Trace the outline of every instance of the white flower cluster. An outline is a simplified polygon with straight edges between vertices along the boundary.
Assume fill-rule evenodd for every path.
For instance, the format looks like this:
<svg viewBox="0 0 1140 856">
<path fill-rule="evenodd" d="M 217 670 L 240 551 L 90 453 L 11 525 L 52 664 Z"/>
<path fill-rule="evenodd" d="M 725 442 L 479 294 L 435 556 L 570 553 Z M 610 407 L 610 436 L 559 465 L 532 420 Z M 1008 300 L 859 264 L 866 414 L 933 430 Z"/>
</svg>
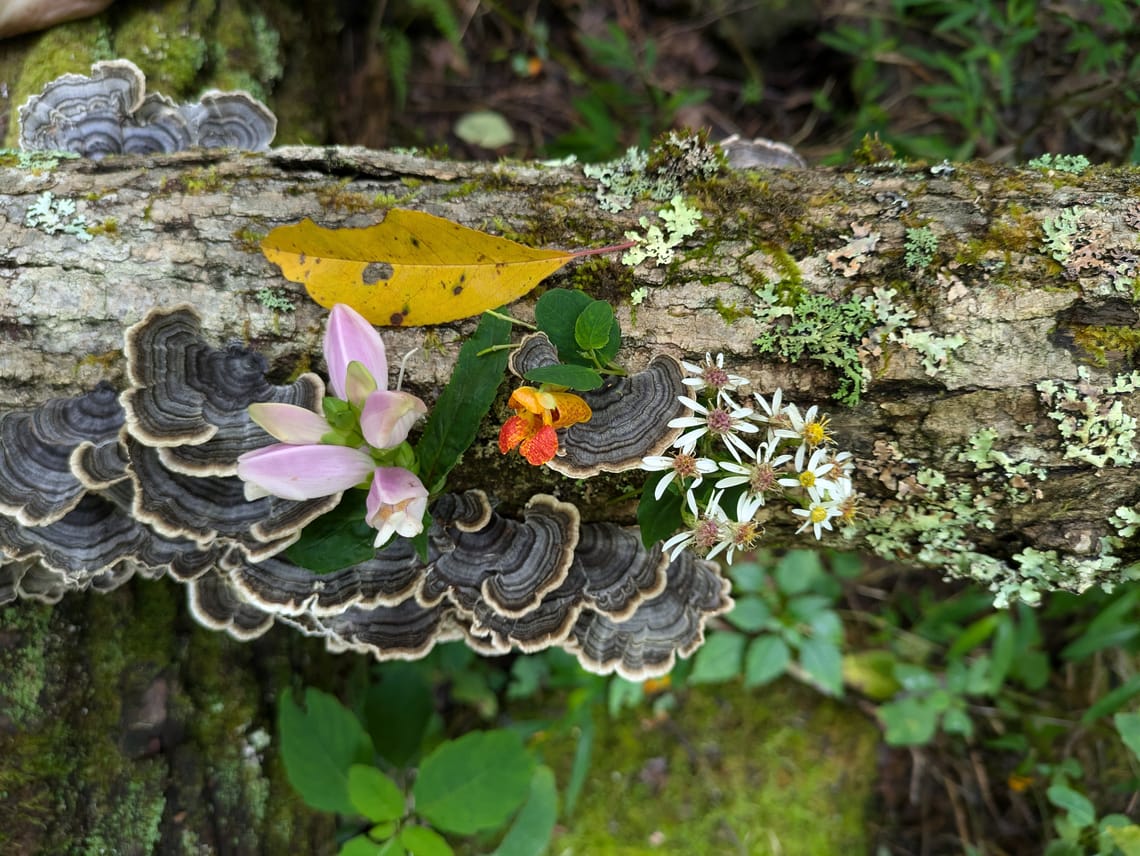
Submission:
<svg viewBox="0 0 1140 856">
<path fill-rule="evenodd" d="M 798 534 L 812 528 L 817 539 L 837 520 L 850 523 L 856 515 L 857 496 L 852 487 L 853 458 L 850 452 L 836 450 L 829 429 L 829 419 L 813 405 L 802 414 L 795 404 L 783 402 L 780 388 L 768 398 L 754 393 L 755 408 L 738 403 L 749 380 L 725 371 L 723 354 L 707 354 L 703 364 L 681 363 L 689 376 L 682 381 L 693 393 L 679 400 L 694 413 L 670 421 L 670 427 L 685 429 L 673 444 L 675 451 L 671 454 L 643 458 L 642 470 L 665 472 L 654 490 L 659 501 L 672 484 L 683 493 L 685 529 L 665 541 L 664 548 L 674 559 L 684 548 L 691 548 L 711 559 L 725 550 L 728 563 L 736 552 L 754 549 L 763 533 L 760 510 L 774 497 L 793 505 L 791 513 L 801 519 Z M 735 510 L 724 509 L 727 494 L 729 505 L 735 497 Z M 721 475 L 710 487 L 704 479 Z"/>
</svg>

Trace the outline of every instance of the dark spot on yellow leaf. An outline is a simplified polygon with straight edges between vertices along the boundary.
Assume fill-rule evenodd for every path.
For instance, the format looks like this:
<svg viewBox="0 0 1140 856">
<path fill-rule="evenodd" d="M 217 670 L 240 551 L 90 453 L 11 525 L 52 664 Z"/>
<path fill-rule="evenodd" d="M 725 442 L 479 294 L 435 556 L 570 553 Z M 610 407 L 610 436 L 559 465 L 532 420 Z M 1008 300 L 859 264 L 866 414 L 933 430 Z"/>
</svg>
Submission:
<svg viewBox="0 0 1140 856">
<path fill-rule="evenodd" d="M 372 285 L 379 281 L 384 281 L 391 278 L 394 272 L 392 265 L 386 262 L 373 262 L 366 265 L 362 273 L 362 282 L 367 285 Z"/>
<path fill-rule="evenodd" d="M 298 263 L 302 265 L 306 264 L 307 256 L 305 252 L 301 252 L 298 257 Z"/>
<path fill-rule="evenodd" d="M 456 284 L 452 289 L 452 293 L 457 296 L 462 293 L 463 289 L 462 285 Z"/>
<path fill-rule="evenodd" d="M 413 236 L 411 239 L 412 246 L 414 247 L 418 247 L 420 246 L 420 242 L 417 238 Z"/>
<path fill-rule="evenodd" d="M 393 313 L 389 319 L 389 326 L 398 326 L 402 325 L 405 315 L 404 313 Z"/>
</svg>

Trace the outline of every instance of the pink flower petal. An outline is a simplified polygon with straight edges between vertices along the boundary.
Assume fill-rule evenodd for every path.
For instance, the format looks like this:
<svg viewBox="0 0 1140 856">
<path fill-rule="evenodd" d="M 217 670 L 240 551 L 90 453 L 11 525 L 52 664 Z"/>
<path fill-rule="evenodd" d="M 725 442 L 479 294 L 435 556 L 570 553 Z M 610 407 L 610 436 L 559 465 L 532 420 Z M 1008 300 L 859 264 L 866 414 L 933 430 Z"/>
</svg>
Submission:
<svg viewBox="0 0 1140 856">
<path fill-rule="evenodd" d="M 290 500 L 305 500 L 337 493 L 366 481 L 374 466 L 369 454 L 363 450 L 333 445 L 298 445 L 276 444 L 265 448 L 242 454 L 238 459 L 237 473 L 239 477 L 271 495 Z"/>
<path fill-rule="evenodd" d="M 395 467 L 377 468 L 366 502 L 366 521 L 378 531 L 374 546 L 381 547 L 394 533 L 405 537 L 412 537 L 423 531 L 423 519 L 427 504 L 428 492 L 418 477 L 406 469 Z"/>
<path fill-rule="evenodd" d="M 360 427 L 365 440 L 373 447 L 379 449 L 390 449 L 402 443 L 407 437 L 411 427 L 427 410 L 426 404 L 417 397 L 407 393 L 392 391 L 377 391 L 369 395 L 365 402 L 360 419 Z"/>
<path fill-rule="evenodd" d="M 379 388 L 387 388 L 387 365 L 385 347 L 378 332 L 370 323 L 348 305 L 335 304 L 331 310 L 324 342 L 324 354 L 329 373 L 329 384 L 334 396 L 346 400 L 346 379 L 349 363 L 353 361 L 360 362 L 374 378 Z"/>
<path fill-rule="evenodd" d="M 276 439 L 284 443 L 296 445 L 315 444 L 320 443 L 321 437 L 332 430 L 330 426 L 323 416 L 301 407 L 283 403 L 267 402 L 251 404 L 248 409 L 249 416 L 253 421 Z"/>
</svg>

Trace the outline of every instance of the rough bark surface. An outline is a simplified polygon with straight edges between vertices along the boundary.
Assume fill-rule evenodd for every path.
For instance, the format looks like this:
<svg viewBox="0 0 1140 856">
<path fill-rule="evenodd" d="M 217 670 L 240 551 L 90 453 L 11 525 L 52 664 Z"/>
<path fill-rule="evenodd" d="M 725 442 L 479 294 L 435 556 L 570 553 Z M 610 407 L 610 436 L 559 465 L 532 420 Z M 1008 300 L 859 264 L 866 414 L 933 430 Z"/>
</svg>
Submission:
<svg viewBox="0 0 1140 856">
<path fill-rule="evenodd" d="M 668 267 L 623 267 L 614 259 L 570 267 L 547 282 L 580 287 L 620 305 L 627 363 L 637 366 L 656 348 L 682 356 L 724 351 L 735 369 L 804 406 L 817 402 L 831 412 L 836 440 L 857 455 L 867 523 L 850 544 L 968 574 L 976 553 L 1006 562 L 1028 548 L 1101 563 L 1081 570 L 1085 582 L 1114 563 L 1102 561 L 1115 508 L 1131 504 L 1137 492 L 1128 423 L 1132 394 L 1111 392 L 1114 376 L 1130 370 L 1137 315 L 1133 305 L 1140 203 L 1135 172 L 1098 169 L 1080 175 L 969 164 L 952 169 L 882 165 L 850 173 L 819 169 L 773 173 L 731 172 L 684 188 L 704 214 L 700 229 Z M 203 314 L 204 329 L 220 341 L 238 338 L 267 354 L 282 375 L 317 356 L 324 313 L 257 251 L 258 238 L 276 225 L 310 217 L 327 226 L 376 223 L 392 205 L 415 208 L 542 246 L 574 247 L 614 242 L 662 204 L 644 201 L 618 214 L 599 208 L 595 184 L 576 168 L 452 163 L 368 150 L 284 148 L 265 155 L 196 153 L 146 160 L 62 161 L 51 169 L 0 171 L 4 218 L 0 302 L 0 407 L 23 406 L 88 387 L 103 377 L 121 381 L 121 330 L 153 307 L 189 301 Z M 757 355 L 753 340 L 789 322 L 764 301 L 774 295 L 791 305 L 808 293 L 826 295 L 835 306 L 886 287 L 896 292 L 881 310 L 914 312 L 901 332 L 873 324 L 849 334 L 872 382 L 853 408 L 827 401 L 844 374 L 834 370 L 836 331 L 821 317 L 818 345 L 808 342 L 795 362 Z M 581 485 L 479 449 L 470 453 L 456 481 L 488 488 L 511 507 L 543 488 L 577 499 L 589 517 L 630 518 L 632 505 L 612 502 L 631 481 L 622 477 Z M 1061 395 L 1050 403 L 1035 386 L 1046 381 L 1072 385 L 1106 412 L 1119 400 L 1125 418 L 1090 427 L 1111 434 L 1121 453 L 1097 468 L 1097 445 L 1087 454 L 1060 435 Z M 430 400 L 445 382 L 468 323 L 388 332 L 393 353 L 423 347 L 408 363 L 412 385 Z M 27 225 L 29 208 L 45 193 L 74 201 L 92 240 Z M 298 308 L 293 313 L 266 309 L 255 294 L 266 286 L 286 288 Z M 955 335 L 963 341 L 943 359 L 926 343 Z M 925 229 L 936 241 L 924 255 L 906 230 Z M 644 286 L 649 296 L 634 308 L 627 295 Z M 978 431 L 997 432 L 979 447 Z M 999 571 L 978 566 L 975 577 Z M 788 529 L 773 521 L 773 536 Z"/>
<path fill-rule="evenodd" d="M 613 258 L 570 266 L 549 283 L 582 288 L 617 305 L 626 339 L 621 358 L 636 369 L 657 349 L 691 357 L 719 351 L 764 394 L 782 386 L 785 398 L 830 411 L 836 442 L 856 455 L 864 516 L 849 538 L 828 541 L 988 582 L 1003 601 L 1057 585 L 1075 589 L 1121 577 L 1132 553 L 1117 507 L 1134 505 L 1139 488 L 1129 416 L 1138 406 L 1129 378 L 1136 343 L 1137 230 L 1140 202 L 1135 172 L 1097 170 L 1078 176 L 971 164 L 948 170 L 886 165 L 853 172 L 730 173 L 683 188 L 704 215 L 700 229 L 668 267 L 623 267 Z M 189 302 L 202 314 L 204 330 L 220 342 L 240 339 L 266 354 L 280 378 L 317 361 L 325 314 L 259 254 L 257 240 L 272 227 L 310 216 L 323 225 L 371 225 L 392 205 L 418 209 L 539 246 L 577 247 L 615 242 L 663 204 L 643 201 L 618 214 L 599 209 L 594 184 L 573 167 L 466 165 L 364 150 L 293 148 L 256 156 L 197 152 L 147 160 L 67 161 L 39 169 L 0 167 L 0 409 L 24 407 L 89 388 L 103 378 L 122 384 L 122 330 L 154 307 Z M 84 842 L 126 842 L 130 825 L 91 799 L 128 804 L 133 792 L 151 808 L 137 820 L 152 842 L 181 842 L 161 852 L 246 852 L 239 837 L 256 828 L 261 844 L 273 841 L 265 819 L 249 820 L 220 802 L 222 765 L 202 760 L 211 733 L 230 741 L 266 722 L 260 694 L 288 684 L 284 663 L 303 662 L 311 648 L 269 654 L 282 673 L 247 667 L 217 671 L 219 686 L 246 695 L 242 716 L 210 733 L 203 716 L 238 702 L 182 692 L 210 670 L 194 664 L 242 658 L 242 646 L 220 637 L 178 630 L 173 587 L 140 582 L 110 596 L 71 598 L 55 609 L 16 603 L 0 619 L 6 674 L 29 673 L 6 693 L 0 811 L 20 853 Z M 510 509 L 542 490 L 579 503 L 588 519 L 631 520 L 639 478 L 620 476 L 575 482 L 493 451 L 494 425 L 487 424 L 484 443 L 467 454 L 454 486 L 485 488 Z M 819 337 L 791 361 L 757 353 L 754 340 L 784 329 L 793 303 L 802 321 L 805 295 L 825 295 L 834 308 L 888 288 L 879 309 L 915 313 L 901 326 L 862 321 L 843 331 L 831 316 L 819 315 Z M 445 382 L 470 322 L 385 333 L 392 354 L 421 347 L 407 365 L 413 388 L 431 401 Z M 201 728 L 194 750 L 179 756 L 175 736 L 135 727 L 162 698 L 177 700 L 179 728 Z M 34 225 L 28 213 L 45 195 L 72 202 L 91 239 Z M 871 381 L 854 407 L 829 400 L 842 381 L 842 354 L 860 361 Z M 85 735 L 72 726 L 107 689 L 100 720 L 117 737 Z M 255 296 L 265 286 L 288 291 L 296 311 L 269 310 Z M 1061 437 L 1060 425 L 1090 403 L 1082 439 Z M 908 229 L 924 228 L 938 239 L 924 256 Z M 794 522 L 770 521 L 772 542 L 788 542 Z M 116 661 L 106 666 L 94 645 L 105 631 Z M 212 807 L 208 818 L 182 816 L 181 805 Z M 310 833 L 283 831 L 293 850 Z M 943 360 L 934 345 L 961 337 Z M 646 287 L 645 302 L 632 308 L 629 294 Z M 136 644 L 119 636 L 150 626 Z M 77 770 L 84 787 L 63 788 Z M 1047 402 L 1037 385 L 1058 385 Z M 513 311 L 527 319 L 530 304 L 524 300 Z"/>
</svg>

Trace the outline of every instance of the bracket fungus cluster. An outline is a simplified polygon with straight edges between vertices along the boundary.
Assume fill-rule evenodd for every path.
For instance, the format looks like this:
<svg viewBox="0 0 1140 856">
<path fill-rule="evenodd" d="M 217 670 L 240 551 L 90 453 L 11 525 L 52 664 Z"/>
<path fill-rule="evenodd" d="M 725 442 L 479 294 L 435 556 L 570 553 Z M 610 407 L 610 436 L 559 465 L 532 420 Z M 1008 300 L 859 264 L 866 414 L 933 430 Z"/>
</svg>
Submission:
<svg viewBox="0 0 1140 856">
<path fill-rule="evenodd" d="M 254 638 L 277 622 L 325 639 L 329 649 L 367 652 L 381 659 L 421 657 L 439 641 L 461 639 L 479 652 L 535 651 L 557 645 L 571 652 L 590 670 L 638 679 L 663 674 L 701 644 L 706 621 L 730 608 L 729 584 L 716 565 L 684 551 L 671 562 L 658 545 L 646 550 L 637 531 L 608 523 L 583 523 L 575 506 L 546 495 L 533 496 L 519 521 L 497 514 L 483 491 L 441 495 L 434 503 L 425 561 L 407 539 L 397 538 L 363 562 L 322 575 L 290 563 L 283 551 L 308 523 L 337 504 L 340 494 L 302 502 L 265 497 L 247 501 L 235 472 L 238 455 L 272 442 L 247 416 L 253 402 L 282 402 L 318 411 L 325 388 L 317 376 L 306 374 L 287 386 L 268 383 L 264 359 L 238 344 L 217 348 L 202 340 L 197 315 L 188 305 L 153 312 L 125 334 L 129 387 L 119 394 L 106 382 L 86 394 L 0 415 L 0 604 L 26 597 L 54 603 L 68 591 L 113 589 L 136 573 L 151 578 L 166 575 L 186 585 L 192 614 L 202 623 L 240 638 Z M 567 439 L 563 472 L 597 472 L 634 466 L 625 428 L 646 409 L 673 408 L 681 369 L 672 358 L 658 358 L 643 372 L 593 393 L 597 433 Z M 636 458 L 672 441 L 671 436 L 643 439 Z M 540 355 L 540 342 L 523 352 Z"/>
<path fill-rule="evenodd" d="M 276 133 L 276 118 L 270 110 L 246 92 L 209 91 L 196 102 L 179 105 L 161 94 L 145 92 L 145 77 L 138 67 L 129 61 L 121 59 L 94 63 L 89 76 L 68 73 L 48 83 L 40 94 L 32 97 L 19 109 L 20 145 L 25 150 L 71 151 L 81 156 L 98 159 L 113 154 L 148 154 L 177 152 L 194 147 L 266 150 Z"/>
</svg>

